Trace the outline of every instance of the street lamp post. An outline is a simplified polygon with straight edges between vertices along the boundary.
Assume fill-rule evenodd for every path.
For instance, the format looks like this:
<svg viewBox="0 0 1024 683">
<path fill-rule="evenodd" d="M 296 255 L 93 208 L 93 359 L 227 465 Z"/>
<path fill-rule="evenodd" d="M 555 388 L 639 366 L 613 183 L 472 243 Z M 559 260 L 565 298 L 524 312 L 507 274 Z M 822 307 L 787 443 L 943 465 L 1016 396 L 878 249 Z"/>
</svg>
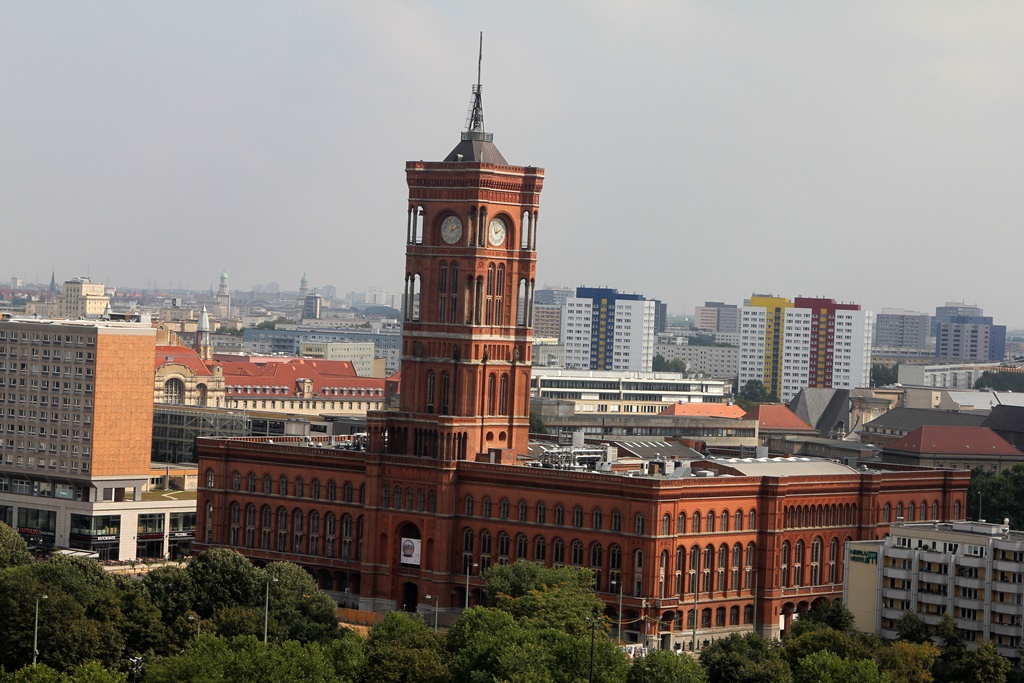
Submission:
<svg viewBox="0 0 1024 683">
<path fill-rule="evenodd" d="M 621 644 L 622 641 L 622 602 L 623 592 L 622 594 L 623 585 L 620 577 L 618 580 L 613 580 L 612 583 L 613 587 L 617 587 L 618 591 L 618 616 L 617 637 Z"/>
<path fill-rule="evenodd" d="M 270 584 L 273 583 L 278 582 L 278 579 L 268 577 L 266 583 L 265 611 L 264 628 L 264 644 L 267 644 L 268 640 L 268 626 L 269 604 L 269 592 Z"/>
<path fill-rule="evenodd" d="M 39 612 L 40 601 L 48 598 L 47 594 L 37 595 L 35 609 L 34 635 L 33 650 L 33 667 L 36 667 L 37 659 L 39 653 L 38 648 L 38 634 Z"/>
<path fill-rule="evenodd" d="M 467 563 L 466 570 L 466 584 L 465 605 L 465 609 L 468 609 L 470 600 L 470 580 L 471 570 L 478 567 L 480 565 L 477 563 L 473 563 L 471 564 Z"/>
<path fill-rule="evenodd" d="M 429 595 L 425 595 L 425 599 L 429 601 L 429 600 L 434 599 L 434 629 L 435 635 L 438 631 L 438 612 L 439 596 L 433 596 Z"/>
<path fill-rule="evenodd" d="M 196 615 L 195 616 L 190 614 L 187 618 L 189 622 L 196 621 L 196 637 L 198 638 L 201 634 L 201 618 Z"/>
<path fill-rule="evenodd" d="M 594 679 L 594 654 L 595 632 L 596 623 L 597 619 L 596 610 L 594 616 L 586 618 L 586 621 L 590 628 L 591 639 L 590 648 L 589 679 L 589 683 L 593 683 Z"/>
</svg>

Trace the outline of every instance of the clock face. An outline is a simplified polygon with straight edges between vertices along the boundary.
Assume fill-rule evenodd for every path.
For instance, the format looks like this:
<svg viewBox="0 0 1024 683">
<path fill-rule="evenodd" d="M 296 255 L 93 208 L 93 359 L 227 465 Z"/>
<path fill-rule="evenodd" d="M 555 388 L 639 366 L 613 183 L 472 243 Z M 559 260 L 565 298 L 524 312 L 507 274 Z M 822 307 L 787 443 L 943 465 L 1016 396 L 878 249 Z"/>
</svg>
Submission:
<svg viewBox="0 0 1024 683">
<path fill-rule="evenodd" d="M 504 221 L 500 218 L 496 217 L 490 221 L 488 232 L 488 241 L 493 246 L 500 246 L 505 241 L 506 235 L 506 226 Z"/>
<path fill-rule="evenodd" d="M 456 216 L 452 215 L 445 218 L 441 226 L 441 235 L 443 240 L 449 244 L 455 244 L 461 238 L 463 227 L 461 221 Z"/>
</svg>

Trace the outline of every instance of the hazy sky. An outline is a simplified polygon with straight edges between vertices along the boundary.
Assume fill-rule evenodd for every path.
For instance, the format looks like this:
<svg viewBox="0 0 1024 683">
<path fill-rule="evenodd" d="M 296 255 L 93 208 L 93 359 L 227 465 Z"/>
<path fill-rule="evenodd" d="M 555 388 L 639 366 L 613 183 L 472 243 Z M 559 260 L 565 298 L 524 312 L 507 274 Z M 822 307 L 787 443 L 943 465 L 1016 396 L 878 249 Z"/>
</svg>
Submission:
<svg viewBox="0 0 1024 683">
<path fill-rule="evenodd" d="M 133 2 L 49 2 L 5 0 L 0 7 L 0 276 L 47 280 L 85 274 L 119 287 L 210 287 L 225 268 L 238 290 L 271 280 L 293 290 L 305 270 L 312 286 L 401 289 L 407 196 L 404 161 L 442 159 L 459 140 L 476 74 L 477 35 L 484 30 L 483 93 L 487 128 L 509 163 L 545 167 L 538 236 L 540 284 L 609 286 L 662 299 L 677 313 L 707 299 L 740 303 L 753 292 L 827 296 L 872 308 L 903 307 L 927 311 L 949 299 L 977 303 L 1000 322 L 1024 325 L 1017 292 L 1024 171 L 1024 4 L 1017 2 L 512 2 Z"/>
</svg>

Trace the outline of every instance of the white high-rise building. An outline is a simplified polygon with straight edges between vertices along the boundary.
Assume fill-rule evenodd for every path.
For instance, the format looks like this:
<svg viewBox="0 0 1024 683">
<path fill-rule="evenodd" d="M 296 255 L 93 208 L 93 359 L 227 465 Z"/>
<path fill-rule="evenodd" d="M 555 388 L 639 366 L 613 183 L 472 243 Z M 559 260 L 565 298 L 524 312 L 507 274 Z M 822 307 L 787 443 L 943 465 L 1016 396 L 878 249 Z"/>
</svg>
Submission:
<svg viewBox="0 0 1024 683">
<path fill-rule="evenodd" d="M 838 304 L 831 299 L 797 298 L 793 301 L 784 298 L 768 296 L 753 296 L 740 311 L 739 385 L 741 389 L 750 380 L 762 381 L 768 391 L 786 403 L 805 387 L 830 388 L 852 388 L 868 386 L 870 381 L 871 352 L 874 327 L 874 315 L 854 304 Z"/>
<path fill-rule="evenodd" d="M 565 348 L 565 364 L 567 368 L 607 370 L 651 371 L 654 353 L 656 302 L 635 294 L 623 295 L 612 289 L 579 288 L 575 297 L 568 298 L 563 308 L 560 330 L 560 337 Z"/>
</svg>

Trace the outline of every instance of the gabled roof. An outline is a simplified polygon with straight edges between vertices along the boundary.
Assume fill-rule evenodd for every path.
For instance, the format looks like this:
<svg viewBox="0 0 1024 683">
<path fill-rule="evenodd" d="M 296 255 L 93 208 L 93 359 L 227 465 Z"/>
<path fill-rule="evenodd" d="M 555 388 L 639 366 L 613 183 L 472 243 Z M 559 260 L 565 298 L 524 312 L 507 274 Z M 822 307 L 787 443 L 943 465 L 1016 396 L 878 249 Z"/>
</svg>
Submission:
<svg viewBox="0 0 1024 683">
<path fill-rule="evenodd" d="M 228 395 L 278 394 L 293 395 L 300 380 L 312 381 L 312 390 L 316 395 L 347 396 L 379 396 L 383 395 L 386 380 L 379 378 L 366 378 L 357 376 L 351 361 L 329 361 L 298 358 L 283 362 L 253 363 L 225 362 L 221 364 L 225 383 L 225 390 Z"/>
<path fill-rule="evenodd" d="M 987 427 L 964 427 L 925 425 L 915 430 L 906 436 L 883 447 L 883 452 L 898 451 L 922 454 L 944 454 L 990 456 L 1007 456 L 1024 457 L 1024 453 L 1018 450 Z"/>
<path fill-rule="evenodd" d="M 1024 432 L 1024 407 L 1007 405 L 998 405 L 993 408 L 991 413 L 983 421 L 982 426 L 990 428 L 997 431 L 1008 432 L 1016 432 L 1020 433 Z"/>
<path fill-rule="evenodd" d="M 744 417 L 745 411 L 736 404 L 690 402 L 692 403 L 675 403 L 662 410 L 658 415 L 669 416 L 701 416 L 740 419 Z"/>
<path fill-rule="evenodd" d="M 791 432 L 803 432 L 816 433 L 815 429 L 802 420 L 785 405 L 781 404 L 760 404 L 744 415 L 744 419 L 754 419 L 758 421 L 759 428 L 763 430 L 777 430 Z"/>
<path fill-rule="evenodd" d="M 788 406 L 800 419 L 814 426 L 820 434 L 830 434 L 841 420 L 846 430 L 850 430 L 850 425 L 846 424 L 849 419 L 849 401 L 850 393 L 848 389 L 825 388 L 808 388 L 802 389 L 790 402 Z"/>
<path fill-rule="evenodd" d="M 158 345 L 154 356 L 155 364 L 154 369 L 158 369 L 163 366 L 172 363 L 182 365 L 189 368 L 196 376 L 212 376 L 213 372 L 199 356 L 197 352 L 189 347 L 174 345 Z"/>
<path fill-rule="evenodd" d="M 981 426 L 985 419 L 984 415 L 968 413 L 961 413 L 929 409 L 900 407 L 891 410 L 866 424 L 864 428 L 879 429 L 890 429 L 909 433 L 924 425 L 973 427 Z"/>
</svg>

